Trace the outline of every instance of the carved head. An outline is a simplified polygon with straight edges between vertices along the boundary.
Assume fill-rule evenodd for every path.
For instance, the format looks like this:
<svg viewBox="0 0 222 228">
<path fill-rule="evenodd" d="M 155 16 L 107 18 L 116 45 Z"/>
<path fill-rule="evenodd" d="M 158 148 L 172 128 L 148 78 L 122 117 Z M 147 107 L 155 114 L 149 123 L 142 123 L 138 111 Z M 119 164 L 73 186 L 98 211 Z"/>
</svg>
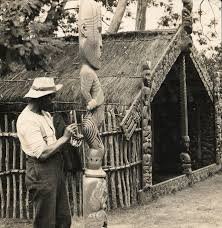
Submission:
<svg viewBox="0 0 222 228">
<path fill-rule="evenodd" d="M 80 57 L 83 62 L 88 64 L 95 69 L 99 69 L 101 64 L 100 62 L 102 43 L 102 39 L 101 32 L 102 28 L 101 21 L 101 12 L 100 8 L 97 3 L 93 0 L 82 0 L 80 1 L 79 22 L 79 35 L 80 53 Z"/>
<path fill-rule="evenodd" d="M 184 7 L 186 8 L 191 12 L 193 8 L 193 0 L 182 0 Z"/>
<path fill-rule="evenodd" d="M 182 136 L 182 141 L 183 145 L 181 146 L 183 146 L 183 150 L 188 151 L 189 151 L 190 141 L 190 140 L 189 136 Z"/>
<path fill-rule="evenodd" d="M 184 28 L 187 33 L 190 34 L 192 33 L 192 25 L 193 21 L 192 14 L 193 4 L 193 0 L 182 0 L 183 3 L 182 18 Z"/>
<path fill-rule="evenodd" d="M 144 86 L 151 88 L 151 76 L 150 78 L 151 70 L 151 63 L 152 62 L 148 61 L 146 63 L 142 65 L 142 73 Z"/>
<path fill-rule="evenodd" d="M 101 168 L 102 166 L 102 161 L 104 152 L 99 149 L 96 149 L 90 148 L 89 153 L 87 157 L 87 168 L 89 169 L 96 170 Z"/>
</svg>

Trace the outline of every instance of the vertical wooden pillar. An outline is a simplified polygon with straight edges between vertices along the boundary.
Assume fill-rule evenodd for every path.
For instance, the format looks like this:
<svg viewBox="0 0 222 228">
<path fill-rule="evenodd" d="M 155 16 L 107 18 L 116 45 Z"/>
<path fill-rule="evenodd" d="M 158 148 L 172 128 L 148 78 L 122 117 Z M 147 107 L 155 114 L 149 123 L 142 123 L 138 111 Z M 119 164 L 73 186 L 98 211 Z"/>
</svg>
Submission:
<svg viewBox="0 0 222 228">
<path fill-rule="evenodd" d="M 142 138 L 142 148 L 143 154 L 142 152 L 143 162 L 143 188 L 146 188 L 152 185 L 152 155 L 151 142 L 152 138 L 151 125 L 151 107 L 150 103 L 151 85 L 150 66 L 151 64 L 152 63 L 148 62 L 142 66 L 143 85 L 142 86 Z"/>
<path fill-rule="evenodd" d="M 216 162 L 217 164 L 221 164 L 222 151 L 221 150 L 222 133 L 221 129 L 222 125 L 221 116 L 222 112 L 222 108 L 220 92 L 220 88 L 222 75 L 222 71 L 218 71 L 220 72 L 217 72 L 216 76 L 214 79 L 214 96 L 215 114 L 215 128 L 216 146 Z"/>
<path fill-rule="evenodd" d="M 3 183 L 2 176 L 0 176 L 0 196 L 1 208 L 0 206 L 1 211 L 0 216 L 1 214 L 1 218 L 4 218 L 5 214 L 5 200 L 6 202 L 5 198 L 3 186 Z M 2 137 L 0 135 L 0 172 L 4 171 L 3 170 L 3 143 Z M 2 133 L 1 121 L 0 124 L 0 133 Z"/>
<path fill-rule="evenodd" d="M 180 97 L 181 125 L 181 151 L 180 158 L 182 163 L 183 173 L 186 174 L 191 174 L 192 170 L 191 169 L 191 161 L 189 153 L 191 153 L 189 151 L 190 139 L 188 133 L 188 118 L 187 99 L 187 95 L 186 76 L 186 58 L 184 54 L 182 57 L 181 71 L 180 74 Z"/>
<path fill-rule="evenodd" d="M 6 177 L 7 182 L 6 197 L 6 218 L 9 218 L 10 216 L 11 199 L 11 184 L 10 177 L 8 174 Z M 5 165 L 6 171 L 9 171 L 10 169 L 10 154 L 9 141 L 7 137 L 5 140 L 5 149 L 6 153 L 5 160 Z M 6 114 L 4 114 L 5 128 L 5 132 L 8 133 L 9 131 L 8 115 Z"/>
</svg>

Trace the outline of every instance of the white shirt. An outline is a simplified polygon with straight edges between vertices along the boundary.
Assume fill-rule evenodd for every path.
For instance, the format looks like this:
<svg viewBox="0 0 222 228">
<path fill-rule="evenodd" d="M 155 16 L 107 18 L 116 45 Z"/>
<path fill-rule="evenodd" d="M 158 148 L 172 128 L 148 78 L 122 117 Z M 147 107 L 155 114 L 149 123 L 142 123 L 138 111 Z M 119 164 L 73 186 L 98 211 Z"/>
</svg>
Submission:
<svg viewBox="0 0 222 228">
<path fill-rule="evenodd" d="M 56 142 L 55 129 L 53 125 L 53 122 L 52 117 L 49 112 L 42 111 L 42 115 L 37 114 L 31 111 L 30 111 L 28 107 L 26 107 L 19 116 L 17 122 L 17 132 L 21 145 L 22 149 L 26 154 L 30 156 L 39 158 L 43 151 L 47 145 L 50 145 Z"/>
</svg>

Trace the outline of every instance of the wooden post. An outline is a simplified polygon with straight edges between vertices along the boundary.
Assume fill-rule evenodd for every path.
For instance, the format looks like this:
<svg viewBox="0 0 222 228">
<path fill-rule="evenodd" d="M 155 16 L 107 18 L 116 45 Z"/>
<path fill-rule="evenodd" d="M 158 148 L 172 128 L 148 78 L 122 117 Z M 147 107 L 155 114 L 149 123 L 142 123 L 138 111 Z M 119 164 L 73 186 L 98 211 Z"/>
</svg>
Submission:
<svg viewBox="0 0 222 228">
<path fill-rule="evenodd" d="M 108 155 L 107 149 L 105 149 L 104 153 L 103 164 L 105 167 L 108 165 L 107 155 Z M 106 120 L 106 116 L 105 114 L 104 122 L 102 126 L 103 131 L 106 132 L 107 131 Z M 107 147 L 107 137 L 104 137 L 104 148 L 108 148 Z"/>
<path fill-rule="evenodd" d="M 180 93 L 181 103 L 181 117 L 182 115 L 181 122 L 181 135 L 184 136 L 188 136 L 188 118 L 187 101 L 187 95 L 186 78 L 186 69 L 185 56 L 183 56 L 182 59 L 182 70 L 180 76 L 180 89 L 181 95 Z"/>
<path fill-rule="evenodd" d="M 14 174 L 12 175 L 13 181 L 13 218 L 16 218 L 17 200 L 17 188 L 16 175 Z M 13 140 L 13 149 L 12 154 L 13 156 L 12 167 L 14 171 L 16 168 L 16 145 L 14 137 L 12 140 Z M 16 132 L 15 121 L 14 119 L 12 122 L 12 132 L 14 133 Z"/>
<path fill-rule="evenodd" d="M 112 203 L 112 207 L 113 209 L 117 208 L 116 190 L 115 181 L 115 172 L 112 172 L 111 175 L 111 187 Z M 113 136 L 111 134 L 108 139 L 109 151 L 110 159 L 110 163 L 111 167 L 115 167 L 114 154 L 113 140 Z M 111 120 L 112 121 L 110 112 L 108 110 L 107 114 L 108 120 L 108 131 L 111 131 L 112 129 L 112 124 Z"/>
<path fill-rule="evenodd" d="M 188 124 L 187 97 L 186 76 L 186 54 L 187 56 L 190 52 L 190 48 L 192 47 L 192 41 L 191 34 L 193 29 L 192 26 L 192 18 L 193 0 L 182 0 L 183 5 L 182 16 L 182 27 L 183 29 L 181 35 L 181 49 L 183 53 L 182 58 L 181 66 L 180 79 L 180 94 L 181 116 L 181 144 L 182 150 L 180 156 L 181 161 L 182 163 L 183 173 L 187 174 L 191 174 L 192 170 L 191 169 L 191 161 L 190 157 L 189 152 L 190 139 L 188 133 Z"/>
<path fill-rule="evenodd" d="M 9 218 L 10 216 L 11 197 L 11 188 L 10 177 L 11 176 L 7 175 L 7 184 L 6 201 L 6 218 Z M 10 151 L 9 150 L 9 142 L 7 138 L 5 140 L 5 144 L 6 154 L 5 161 L 6 171 L 9 171 L 10 168 L 9 165 L 10 164 L 9 157 L 10 159 L 9 155 Z M 8 115 L 6 114 L 4 114 L 5 128 L 5 132 L 8 132 Z"/>
<path fill-rule="evenodd" d="M 137 175 L 136 171 L 137 167 L 135 166 L 134 166 L 131 168 L 132 172 L 132 178 L 133 182 L 132 189 L 133 190 L 132 193 L 132 204 L 135 205 L 136 205 L 137 201 L 137 190 L 138 192 L 137 185 L 137 179 L 136 181 Z M 131 147 L 131 151 L 130 149 L 131 156 L 132 154 L 131 161 L 129 162 L 133 163 L 136 162 L 136 148 L 137 150 L 136 145 L 136 133 L 134 132 L 133 136 L 131 138 L 131 143 L 132 141 Z"/>
<path fill-rule="evenodd" d="M 23 177 L 21 173 L 19 176 L 19 204 L 20 214 L 20 218 L 23 219 L 24 217 L 24 206 L 23 206 L 24 204 L 23 199 L 24 201 L 23 196 Z M 24 154 L 22 150 L 21 145 L 20 144 L 20 170 L 23 170 L 24 168 L 24 164 L 23 164 L 24 162 L 23 157 L 24 159 Z"/>
<path fill-rule="evenodd" d="M 117 187 L 119 198 L 120 205 L 123 209 L 124 205 L 123 201 L 122 186 L 120 172 L 122 171 L 117 171 L 117 178 L 118 184 L 117 182 Z M 114 135 L 114 143 L 115 159 L 116 157 L 115 164 L 117 168 L 119 165 L 119 150 L 117 138 L 117 135 Z M 112 121 L 113 130 L 116 130 L 117 129 L 116 120 L 115 114 L 113 109 L 109 112 L 111 113 Z"/>
<path fill-rule="evenodd" d="M 180 79 L 180 95 L 181 115 L 181 135 L 182 137 L 181 142 L 182 150 L 180 156 L 180 158 L 182 162 L 183 173 L 187 174 L 191 174 L 192 170 L 191 169 L 191 161 L 189 153 L 189 149 L 190 139 L 188 133 L 188 119 L 187 100 L 187 95 L 186 76 L 186 64 L 185 55 L 183 55 L 182 58 L 181 68 Z"/>
<path fill-rule="evenodd" d="M 127 189 L 128 199 L 128 203 L 127 201 L 128 205 L 126 206 L 130 206 L 131 202 L 131 196 L 130 198 L 131 191 L 130 178 L 131 172 L 130 174 L 130 169 L 128 168 L 127 167 L 125 172 L 126 184 L 128 185 L 125 185 L 129 188 Z M 129 164 L 128 151 L 128 142 L 125 138 L 124 136 L 123 138 L 123 142 L 122 140 L 123 145 L 124 161 L 125 165 L 128 165 Z"/>
<path fill-rule="evenodd" d="M 103 166 L 107 167 L 108 165 L 108 138 L 106 135 L 104 138 L 104 149 L 105 147 L 103 162 Z M 106 178 L 106 185 L 108 193 L 107 198 L 107 210 L 110 210 L 111 206 L 110 207 L 111 202 L 109 192 L 109 184 L 110 186 L 109 179 L 109 173 L 107 173 Z M 107 111 L 106 109 L 104 121 L 102 127 L 102 128 L 104 132 L 108 131 L 107 128 L 107 124 L 108 126 L 107 121 Z"/>
<path fill-rule="evenodd" d="M 5 210 L 5 198 L 3 189 L 2 176 L 0 176 L 0 189 L 1 205 L 1 218 L 4 218 L 5 212 L 4 214 Z M 2 158 L 3 150 L 2 139 L 0 136 L 0 173 L 3 169 L 2 168 L 3 162 Z M 2 129 L 0 124 L 0 133 L 2 133 Z"/>
<path fill-rule="evenodd" d="M 131 206 L 130 205 L 130 193 L 129 176 L 129 169 L 127 168 L 124 170 L 120 170 L 121 180 L 122 184 L 123 194 L 124 205 L 127 207 Z M 124 138 L 122 134 L 118 136 L 120 138 L 118 138 L 119 140 L 118 141 L 120 145 L 119 144 L 120 151 L 119 149 L 120 155 L 120 166 L 123 166 L 124 164 L 123 159 L 124 149 L 123 142 Z"/>
</svg>

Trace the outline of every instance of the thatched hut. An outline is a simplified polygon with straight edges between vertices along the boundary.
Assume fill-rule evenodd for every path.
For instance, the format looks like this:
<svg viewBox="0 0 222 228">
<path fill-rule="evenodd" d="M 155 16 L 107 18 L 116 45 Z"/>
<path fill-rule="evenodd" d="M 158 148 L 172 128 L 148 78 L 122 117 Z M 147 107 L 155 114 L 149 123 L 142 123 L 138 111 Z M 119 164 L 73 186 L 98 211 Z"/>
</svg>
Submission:
<svg viewBox="0 0 222 228">
<path fill-rule="evenodd" d="M 140 32 L 130 32 L 107 35 L 103 36 L 103 53 L 102 66 L 98 74 L 106 96 L 106 117 L 101 132 L 106 152 L 103 163 L 103 167 L 107 174 L 109 193 L 108 208 L 127 207 L 138 203 L 142 196 L 151 196 L 158 193 L 162 194 L 182 188 L 219 170 L 221 164 L 219 147 L 221 134 L 220 130 L 218 100 L 218 84 L 214 87 L 212 81 L 194 47 L 185 58 L 181 48 L 181 29 L 177 30 L 160 30 Z M 20 66 L 16 71 L 2 77 L 0 82 L 0 212 L 1 217 L 8 217 L 31 218 L 32 212 L 29 194 L 24 188 L 25 157 L 20 148 L 16 133 L 15 122 L 19 112 L 25 107 L 24 95 L 28 90 L 34 78 L 43 75 L 54 77 L 58 83 L 62 83 L 65 87 L 56 96 L 54 113 L 61 112 L 67 121 L 77 121 L 81 130 L 81 120 L 85 111 L 85 106 L 80 94 L 79 61 L 78 38 L 64 39 L 62 51 L 52 55 L 52 70 L 46 74 L 42 71 L 28 71 Z M 181 66 L 187 77 L 187 118 L 189 126 L 191 164 L 193 170 L 191 174 L 183 175 L 180 159 L 180 121 L 182 112 L 180 107 L 180 82 Z M 81 214 L 82 207 L 81 172 L 68 175 L 67 187 L 70 193 L 70 206 L 73 214 Z M 143 77 L 141 73 L 141 67 L 147 60 L 151 63 L 149 76 L 151 83 L 149 98 L 145 99 L 143 95 Z M 84 143 L 79 152 L 82 156 L 83 165 L 86 146 Z M 128 127 L 125 121 L 128 117 Z"/>
</svg>

